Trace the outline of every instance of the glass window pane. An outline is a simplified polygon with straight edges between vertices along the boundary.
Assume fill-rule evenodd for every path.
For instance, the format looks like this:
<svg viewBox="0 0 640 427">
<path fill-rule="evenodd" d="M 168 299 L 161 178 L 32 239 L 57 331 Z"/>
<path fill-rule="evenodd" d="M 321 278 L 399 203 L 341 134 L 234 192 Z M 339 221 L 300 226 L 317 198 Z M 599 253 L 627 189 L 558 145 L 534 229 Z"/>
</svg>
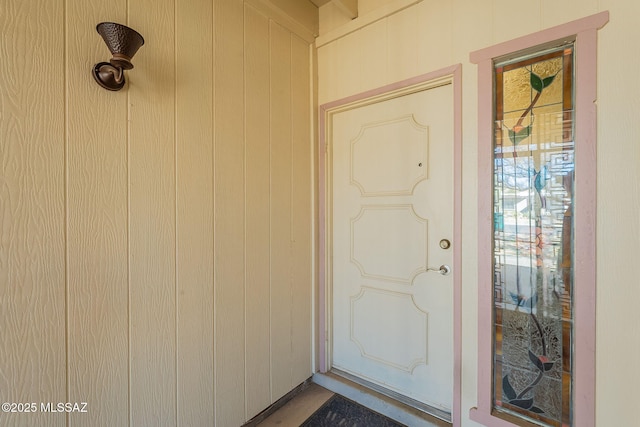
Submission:
<svg viewBox="0 0 640 427">
<path fill-rule="evenodd" d="M 494 383 L 494 409 L 543 425 L 554 426 L 571 425 L 572 344 L 573 196 L 574 174 L 573 105 L 573 45 L 566 46 L 495 67 L 494 212 L 494 353 L 493 363 Z"/>
</svg>

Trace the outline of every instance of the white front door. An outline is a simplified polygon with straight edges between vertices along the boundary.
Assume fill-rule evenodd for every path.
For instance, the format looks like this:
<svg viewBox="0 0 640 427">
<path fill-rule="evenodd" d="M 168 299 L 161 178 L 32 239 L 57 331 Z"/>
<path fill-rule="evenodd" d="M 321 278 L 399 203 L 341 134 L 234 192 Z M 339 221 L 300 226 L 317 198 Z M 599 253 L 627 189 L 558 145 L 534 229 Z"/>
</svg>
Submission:
<svg viewBox="0 0 640 427">
<path fill-rule="evenodd" d="M 330 134 L 332 229 L 332 367 L 442 411 L 451 413 L 453 398 L 453 275 L 430 270 L 453 265 L 453 249 L 446 242 L 453 242 L 453 89 L 450 83 L 385 100 L 365 102 L 334 114 Z"/>
</svg>

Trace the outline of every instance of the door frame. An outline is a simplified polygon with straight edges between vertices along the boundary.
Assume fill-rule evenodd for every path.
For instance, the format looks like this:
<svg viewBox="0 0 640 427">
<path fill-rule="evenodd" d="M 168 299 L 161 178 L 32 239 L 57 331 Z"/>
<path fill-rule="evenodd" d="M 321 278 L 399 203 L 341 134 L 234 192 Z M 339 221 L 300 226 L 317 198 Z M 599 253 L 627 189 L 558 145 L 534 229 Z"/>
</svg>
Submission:
<svg viewBox="0 0 640 427">
<path fill-rule="evenodd" d="M 462 239 L 462 123 L 462 64 L 448 67 L 320 105 L 318 121 L 319 136 L 318 151 L 318 225 L 318 317 L 317 352 L 318 368 L 321 373 L 325 373 L 331 368 L 332 342 L 331 334 L 332 328 L 332 267 L 331 212 L 332 208 L 331 195 L 331 182 L 332 176 L 329 141 L 332 131 L 333 115 L 340 112 L 446 84 L 453 85 L 453 193 L 454 217 L 452 274 L 453 278 L 453 355 L 454 359 L 452 425 L 456 427 L 461 426 L 461 376 L 462 354 L 461 350 L 462 334 L 462 274 L 461 249 Z"/>
</svg>

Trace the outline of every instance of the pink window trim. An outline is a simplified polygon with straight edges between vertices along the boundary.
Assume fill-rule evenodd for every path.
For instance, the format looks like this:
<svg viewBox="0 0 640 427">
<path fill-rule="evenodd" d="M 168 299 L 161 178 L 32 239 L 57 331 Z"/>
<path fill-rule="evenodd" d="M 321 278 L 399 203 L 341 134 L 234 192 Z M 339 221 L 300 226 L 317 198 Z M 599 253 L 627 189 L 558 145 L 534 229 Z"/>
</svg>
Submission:
<svg viewBox="0 0 640 427">
<path fill-rule="evenodd" d="M 595 102 L 597 98 L 597 31 L 609 22 L 609 11 L 587 17 L 470 53 L 470 61 L 478 65 L 478 333 L 478 371 L 477 407 L 470 410 L 470 419 L 489 427 L 512 427 L 516 425 L 492 414 L 492 307 L 493 303 L 492 280 L 492 183 L 493 101 L 493 59 L 540 45 L 565 40 L 575 40 L 575 104 L 576 140 L 580 143 L 576 150 L 575 223 L 575 239 L 574 254 L 576 262 L 574 272 L 575 291 L 574 316 L 574 354 L 573 425 L 581 427 L 595 427 L 595 402 L 596 276 L 596 140 L 597 122 Z"/>
</svg>

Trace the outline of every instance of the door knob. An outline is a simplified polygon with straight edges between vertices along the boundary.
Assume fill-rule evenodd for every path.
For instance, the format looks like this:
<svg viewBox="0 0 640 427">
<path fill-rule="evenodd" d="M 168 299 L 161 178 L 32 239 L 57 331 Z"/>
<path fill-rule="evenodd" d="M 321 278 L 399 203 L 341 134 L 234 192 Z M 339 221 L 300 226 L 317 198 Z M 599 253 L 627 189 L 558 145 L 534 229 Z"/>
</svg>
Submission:
<svg viewBox="0 0 640 427">
<path fill-rule="evenodd" d="M 450 241 L 447 239 L 442 239 L 441 241 L 440 239 L 439 246 L 443 249 L 449 249 L 451 245 Z"/>
<path fill-rule="evenodd" d="M 451 272 L 451 268 L 447 265 L 442 265 L 438 268 L 427 268 L 427 271 L 436 272 L 441 274 L 442 275 L 447 275 Z"/>
</svg>

